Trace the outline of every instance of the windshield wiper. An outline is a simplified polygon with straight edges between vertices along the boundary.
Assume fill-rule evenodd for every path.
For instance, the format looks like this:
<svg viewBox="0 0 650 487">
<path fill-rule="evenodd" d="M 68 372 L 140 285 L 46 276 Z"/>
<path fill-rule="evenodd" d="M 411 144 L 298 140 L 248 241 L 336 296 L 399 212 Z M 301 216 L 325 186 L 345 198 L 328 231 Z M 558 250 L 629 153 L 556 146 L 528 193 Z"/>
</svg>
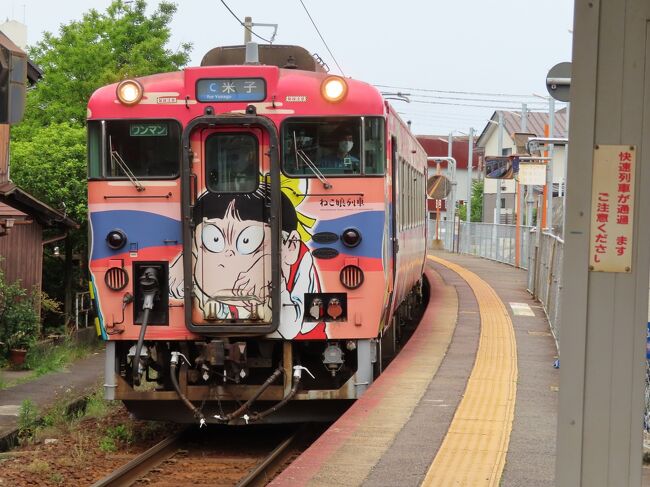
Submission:
<svg viewBox="0 0 650 487">
<path fill-rule="evenodd" d="M 133 184 L 138 192 L 144 191 L 145 187 L 141 184 L 122 157 L 117 151 L 113 149 L 111 137 L 109 135 L 109 142 L 110 150 L 111 162 L 119 167 Z"/>
<path fill-rule="evenodd" d="M 294 147 L 297 159 L 299 158 L 313 173 L 319 180 L 323 185 L 326 190 L 332 188 L 332 184 L 330 184 L 322 173 L 318 168 L 302 149 L 298 150 L 296 135 L 295 131 L 293 131 Z"/>
</svg>

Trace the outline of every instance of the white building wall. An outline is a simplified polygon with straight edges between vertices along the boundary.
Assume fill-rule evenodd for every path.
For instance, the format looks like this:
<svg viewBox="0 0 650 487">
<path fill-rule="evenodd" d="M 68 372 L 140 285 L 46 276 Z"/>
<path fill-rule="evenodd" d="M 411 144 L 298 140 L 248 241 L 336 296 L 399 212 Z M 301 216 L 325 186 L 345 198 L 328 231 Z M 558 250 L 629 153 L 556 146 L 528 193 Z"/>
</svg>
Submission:
<svg viewBox="0 0 650 487">
<path fill-rule="evenodd" d="M 0 24 L 0 31 L 4 33 L 11 41 L 24 51 L 26 50 L 27 42 L 27 29 L 26 25 L 14 20 L 13 20 Z"/>
</svg>

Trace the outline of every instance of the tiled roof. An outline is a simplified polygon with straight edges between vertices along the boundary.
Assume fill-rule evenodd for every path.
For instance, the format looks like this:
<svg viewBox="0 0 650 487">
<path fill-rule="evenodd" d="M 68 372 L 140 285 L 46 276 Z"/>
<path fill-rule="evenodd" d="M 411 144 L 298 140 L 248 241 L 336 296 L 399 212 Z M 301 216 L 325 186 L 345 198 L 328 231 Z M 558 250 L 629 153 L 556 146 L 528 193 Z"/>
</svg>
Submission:
<svg viewBox="0 0 650 487">
<path fill-rule="evenodd" d="M 550 117 L 548 112 L 537 112 L 527 111 L 527 125 L 526 132 L 534 133 L 539 137 L 545 137 L 544 126 L 549 123 Z M 522 132 L 521 127 L 521 111 L 503 111 L 504 129 L 507 134 L 511 136 L 517 132 Z M 566 109 L 564 108 L 555 112 L 554 127 L 553 137 L 566 138 L 568 133 L 568 125 Z M 494 131 L 498 128 L 497 124 L 488 122 L 479 137 L 478 142 L 483 147 L 487 140 Z M 499 111 L 495 111 L 490 119 L 494 122 L 498 122 L 498 115 Z"/>
<path fill-rule="evenodd" d="M 446 157 L 448 153 L 448 135 L 416 135 L 418 141 L 422 146 L 429 157 Z M 453 137 L 452 144 L 452 155 L 457 163 L 457 169 L 467 169 L 468 151 L 468 136 L 462 137 Z M 473 167 L 477 167 L 479 156 L 475 149 L 473 156 Z M 429 163 L 429 166 L 435 166 L 435 163 Z M 442 167 L 446 167 L 446 163 L 441 163 Z M 477 149 L 475 144 L 474 148 Z"/>
</svg>

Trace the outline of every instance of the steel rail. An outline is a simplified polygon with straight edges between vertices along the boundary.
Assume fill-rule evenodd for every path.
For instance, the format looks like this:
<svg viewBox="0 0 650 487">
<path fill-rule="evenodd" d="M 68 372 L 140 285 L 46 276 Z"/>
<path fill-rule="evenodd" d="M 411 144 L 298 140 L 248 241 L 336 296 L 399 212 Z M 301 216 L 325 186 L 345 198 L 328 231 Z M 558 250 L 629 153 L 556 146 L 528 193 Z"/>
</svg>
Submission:
<svg viewBox="0 0 650 487">
<path fill-rule="evenodd" d="M 186 431 L 185 430 L 168 437 L 144 452 L 110 474 L 92 485 L 92 487 L 119 487 L 132 485 L 135 481 L 173 455 L 178 450 L 180 442 Z"/>
<path fill-rule="evenodd" d="M 286 459 L 284 453 L 286 453 L 290 446 L 292 446 L 303 431 L 302 428 L 301 430 L 293 434 L 281 443 L 245 477 L 236 484 L 236 487 L 253 487 L 266 485 L 268 482 L 264 474 L 270 469 L 277 467 Z"/>
</svg>

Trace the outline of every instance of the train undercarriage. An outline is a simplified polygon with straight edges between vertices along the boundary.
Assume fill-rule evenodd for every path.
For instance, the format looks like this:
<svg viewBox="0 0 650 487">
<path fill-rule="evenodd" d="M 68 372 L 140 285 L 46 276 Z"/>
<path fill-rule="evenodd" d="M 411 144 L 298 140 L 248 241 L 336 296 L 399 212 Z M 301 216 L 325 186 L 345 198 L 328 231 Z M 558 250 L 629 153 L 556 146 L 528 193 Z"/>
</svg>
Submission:
<svg viewBox="0 0 650 487">
<path fill-rule="evenodd" d="M 256 337 L 209 337 L 201 341 L 161 341 L 145 342 L 140 350 L 139 373 L 133 374 L 137 346 L 132 341 L 109 341 L 107 347 L 105 398 L 121 400 L 135 416 L 144 419 L 183 422 L 242 424 L 260 422 L 271 423 L 305 421 L 329 421 L 340 415 L 354 400 L 360 397 L 404 345 L 419 322 L 428 301 L 429 284 L 423 279 L 404 300 L 379 338 L 358 340 L 290 341 L 263 339 Z"/>
</svg>

